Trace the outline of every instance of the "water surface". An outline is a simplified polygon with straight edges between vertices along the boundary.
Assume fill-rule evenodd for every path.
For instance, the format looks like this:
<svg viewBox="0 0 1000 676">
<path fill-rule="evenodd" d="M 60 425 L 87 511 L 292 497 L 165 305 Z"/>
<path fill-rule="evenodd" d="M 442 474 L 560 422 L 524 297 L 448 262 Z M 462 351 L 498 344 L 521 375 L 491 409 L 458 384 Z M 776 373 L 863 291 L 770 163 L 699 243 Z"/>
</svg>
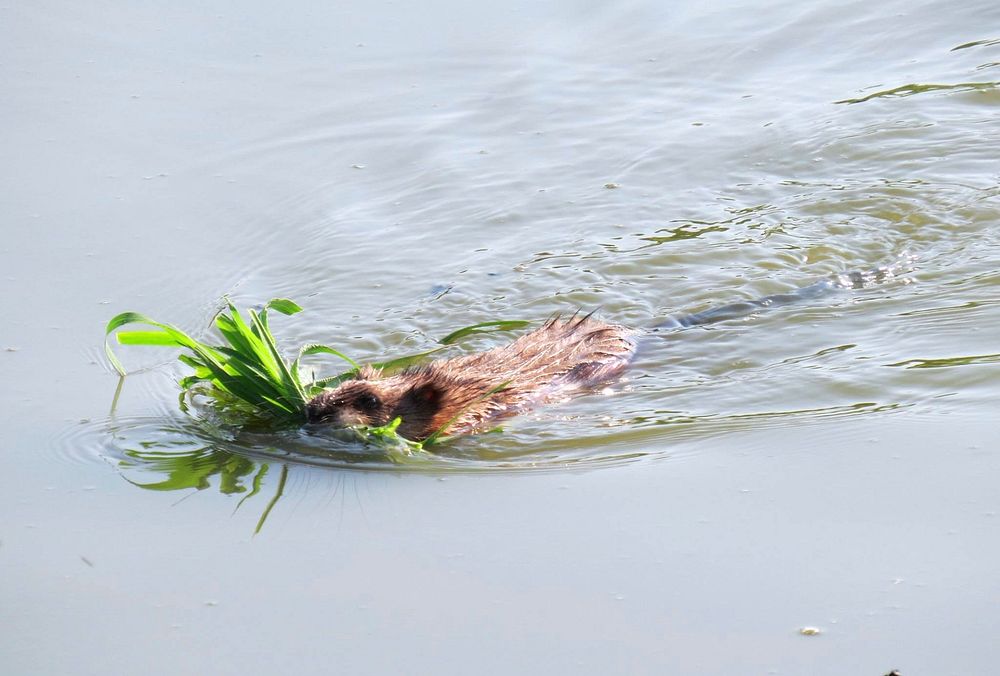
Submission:
<svg viewBox="0 0 1000 676">
<path fill-rule="evenodd" d="M 992 631 L 999 607 L 996 403 L 1000 394 L 1000 164 L 1000 45 L 993 3 L 740 3 L 727 1 L 662 6 L 650 2 L 471 5 L 450 2 L 273 8 L 263 5 L 80 6 L 58 2 L 0 7 L 0 123 L 5 164 L 0 173 L 6 315 L 0 339 L 7 470 L 0 479 L 0 569 L 5 580 L 0 664 L 8 673 L 566 673 L 989 674 L 1000 655 Z M 177 407 L 178 365 L 169 350 L 121 349 L 132 371 L 111 414 L 116 382 L 101 353 L 102 327 L 118 311 L 138 310 L 202 336 L 223 295 L 244 306 L 287 295 L 307 310 L 273 324 L 285 347 L 327 341 L 366 361 L 421 351 L 456 327 L 503 317 L 534 320 L 583 308 L 644 331 L 666 316 L 793 290 L 828 275 L 898 263 L 897 274 L 878 284 L 733 321 L 650 337 L 626 378 L 608 390 L 513 419 L 501 433 L 458 440 L 430 458 L 388 458 L 336 435 L 240 429 Z M 465 349 L 487 348 L 505 335 L 470 340 Z"/>
</svg>

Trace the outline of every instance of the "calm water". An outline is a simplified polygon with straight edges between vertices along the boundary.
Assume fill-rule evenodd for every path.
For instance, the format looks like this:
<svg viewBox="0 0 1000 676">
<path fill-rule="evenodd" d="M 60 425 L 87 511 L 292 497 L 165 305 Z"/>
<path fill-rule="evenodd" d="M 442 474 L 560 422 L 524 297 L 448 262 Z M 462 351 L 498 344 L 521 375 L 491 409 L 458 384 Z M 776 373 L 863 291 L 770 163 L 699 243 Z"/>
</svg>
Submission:
<svg viewBox="0 0 1000 676">
<path fill-rule="evenodd" d="M 1000 511 L 997 407 L 1000 389 L 1000 7 L 993 2 L 775 3 L 702 2 L 677 5 L 637 2 L 480 7 L 454 2 L 298 6 L 41 4 L 0 6 L 0 134 L 5 316 L 0 333 L 5 470 L 0 476 L 1 670 L 13 674 L 343 673 L 830 674 L 992 674 L 1000 657 Z M 365 360 L 419 351 L 458 326 L 499 318 L 542 320 L 553 312 L 599 308 L 600 317 L 646 330 L 664 316 L 795 289 L 828 275 L 896 263 L 898 274 L 876 285 L 735 321 L 648 338 L 628 378 L 611 389 L 514 419 L 501 434 L 461 439 L 433 457 L 392 460 L 333 435 L 240 430 L 177 408 L 178 365 L 169 350 L 121 349 L 131 374 L 111 415 L 116 381 L 102 355 L 103 325 L 118 311 L 137 310 L 201 335 L 224 294 L 244 306 L 287 295 L 307 310 L 273 324 L 286 346 L 328 341 Z M 466 344 L 481 349 L 506 338 L 497 335 Z"/>
</svg>

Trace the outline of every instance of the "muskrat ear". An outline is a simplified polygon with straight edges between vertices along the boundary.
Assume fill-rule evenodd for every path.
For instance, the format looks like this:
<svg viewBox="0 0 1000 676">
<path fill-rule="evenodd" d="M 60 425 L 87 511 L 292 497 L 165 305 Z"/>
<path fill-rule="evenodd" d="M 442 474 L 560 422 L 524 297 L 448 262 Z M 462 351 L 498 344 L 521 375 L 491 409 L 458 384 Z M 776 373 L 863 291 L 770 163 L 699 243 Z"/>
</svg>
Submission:
<svg viewBox="0 0 1000 676">
<path fill-rule="evenodd" d="M 441 402 L 443 391 L 437 386 L 431 383 L 426 383 L 417 385 L 410 389 L 406 396 L 415 404 L 423 406 L 437 408 Z"/>
</svg>

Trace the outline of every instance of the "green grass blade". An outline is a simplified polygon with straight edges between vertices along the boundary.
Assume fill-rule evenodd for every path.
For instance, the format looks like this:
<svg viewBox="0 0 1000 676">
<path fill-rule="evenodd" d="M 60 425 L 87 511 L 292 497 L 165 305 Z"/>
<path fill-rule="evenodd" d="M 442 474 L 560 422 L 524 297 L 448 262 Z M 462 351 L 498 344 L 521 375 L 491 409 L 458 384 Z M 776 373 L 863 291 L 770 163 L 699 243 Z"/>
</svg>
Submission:
<svg viewBox="0 0 1000 676">
<path fill-rule="evenodd" d="M 231 369 L 238 370 L 245 373 L 249 378 L 262 380 L 273 384 L 275 381 L 272 376 L 264 367 L 252 354 L 248 355 L 234 348 L 220 347 L 219 351 L 227 357 L 225 365 Z"/>
<path fill-rule="evenodd" d="M 172 338 L 173 342 L 176 346 L 192 349 L 200 344 L 182 331 L 168 324 L 158 322 L 142 314 L 134 312 L 126 312 L 118 314 L 110 320 L 106 328 L 105 343 L 105 352 L 112 365 L 120 375 L 126 375 L 124 368 L 111 349 L 109 338 L 114 331 L 123 326 L 134 323 L 144 324 L 158 328 Z"/>
<path fill-rule="evenodd" d="M 355 375 L 360 368 L 360 365 L 335 350 L 329 349 L 330 353 L 335 354 L 345 359 L 355 367 L 334 376 L 314 380 L 305 387 L 310 391 L 316 393 L 320 390 L 335 386 Z M 386 371 L 394 371 L 399 370 L 418 362 L 430 355 L 445 349 L 444 346 L 418 353 L 401 357 L 383 362 L 378 362 L 370 365 L 374 368 Z"/>
<path fill-rule="evenodd" d="M 178 360 L 196 370 L 194 373 L 200 377 L 211 377 L 211 370 L 199 359 L 190 355 L 181 353 L 183 354 L 178 355 Z"/>
<path fill-rule="evenodd" d="M 500 321 L 484 322 L 459 329 L 442 338 L 438 342 L 444 345 L 450 345 L 468 335 L 496 331 L 500 331 L 524 328 L 532 323 L 524 320 L 502 320 Z"/>
<path fill-rule="evenodd" d="M 312 395 L 318 394 L 321 390 L 334 387 L 356 375 L 356 370 L 350 370 L 334 376 L 318 379 L 309 384 L 307 388 Z"/>
<path fill-rule="evenodd" d="M 326 345 L 318 344 L 308 344 L 300 349 L 296 363 L 304 356 L 318 354 L 331 354 L 349 363 L 355 369 L 359 369 L 360 365 L 355 361 L 342 352 Z"/>
<path fill-rule="evenodd" d="M 106 336 L 118 328 L 127 324 L 134 323 L 143 323 L 159 327 L 159 323 L 142 314 L 134 312 L 124 312 L 117 315 L 110 320 L 106 328 Z"/>
<path fill-rule="evenodd" d="M 331 354 L 351 364 L 352 369 L 333 377 L 321 380 L 339 383 L 355 373 L 360 368 L 359 364 L 345 354 L 329 346 L 318 344 L 309 344 L 302 347 L 292 365 L 291 370 L 301 382 L 300 362 L 303 356 L 318 354 Z M 315 380 L 309 383 L 300 385 L 306 399 L 317 394 L 328 385 L 320 384 L 320 380 Z"/>
<path fill-rule="evenodd" d="M 214 374 L 213 382 L 229 393 L 256 407 L 279 417 L 303 417 L 304 408 L 300 399 L 281 387 L 281 383 L 275 381 L 267 376 L 253 361 L 247 359 L 235 352 L 233 357 L 226 364 L 226 370 L 233 373 L 224 375 Z"/>
<path fill-rule="evenodd" d="M 211 382 L 211 378 L 201 377 L 197 375 L 191 375 L 180 379 L 178 383 L 182 390 L 182 397 L 184 392 L 201 383 L 207 382 Z"/>
<path fill-rule="evenodd" d="M 266 303 L 260 312 L 259 316 L 262 326 L 269 331 L 268 320 L 268 310 L 272 308 L 281 313 L 287 315 L 292 315 L 302 311 L 301 307 L 293 301 L 283 298 L 273 298 Z"/>
<path fill-rule="evenodd" d="M 299 409 L 292 405 L 287 403 L 284 403 L 268 396 L 263 396 L 260 398 L 275 410 L 287 415 L 294 416 L 299 413 Z"/>
<path fill-rule="evenodd" d="M 121 331 L 115 336 L 119 344 L 128 345 L 170 346 L 185 347 L 165 332 L 161 330 L 157 331 Z"/>
<path fill-rule="evenodd" d="M 301 407 L 303 414 L 306 401 L 306 396 L 297 373 L 293 375 L 288 365 L 282 357 L 270 332 L 262 324 L 256 312 L 250 309 L 250 314 L 254 327 L 260 331 L 262 341 L 270 352 L 272 358 L 276 362 L 280 372 L 281 382 L 284 386 L 284 396 L 289 400 L 296 401 Z"/>
<path fill-rule="evenodd" d="M 447 346 L 442 346 L 418 353 L 397 358 L 383 362 L 379 362 L 371 365 L 375 368 L 387 371 L 393 371 L 405 368 L 424 359 L 428 356 L 444 349 Z"/>
<path fill-rule="evenodd" d="M 217 317 L 216 322 L 219 329 L 234 348 L 247 355 L 254 355 L 256 359 L 275 380 L 280 379 L 281 375 L 278 365 L 270 352 L 267 348 L 260 334 L 246 323 L 238 311 L 233 305 L 229 303 L 230 316 L 221 314 Z M 252 309 L 250 314 L 254 316 Z"/>
<path fill-rule="evenodd" d="M 272 298 L 265 306 L 264 310 L 271 308 L 285 315 L 292 315 L 301 312 L 302 308 L 292 300 L 284 298 Z"/>
</svg>

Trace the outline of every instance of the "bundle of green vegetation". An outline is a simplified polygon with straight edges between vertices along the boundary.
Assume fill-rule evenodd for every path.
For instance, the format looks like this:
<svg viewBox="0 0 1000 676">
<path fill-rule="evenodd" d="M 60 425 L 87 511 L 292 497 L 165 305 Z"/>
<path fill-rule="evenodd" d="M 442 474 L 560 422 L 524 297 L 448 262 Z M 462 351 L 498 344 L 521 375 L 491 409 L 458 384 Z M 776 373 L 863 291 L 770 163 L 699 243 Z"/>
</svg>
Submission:
<svg viewBox="0 0 1000 676">
<path fill-rule="evenodd" d="M 119 344 L 175 347 L 186 350 L 177 358 L 194 371 L 180 380 L 182 407 L 188 395 L 205 395 L 218 408 L 279 425 L 306 423 L 306 403 L 326 388 L 333 387 L 356 374 L 361 366 L 342 352 L 328 345 L 308 344 L 299 349 L 296 357 L 290 361 L 283 357 L 269 328 L 269 310 L 290 316 L 303 310 L 300 306 L 288 299 L 272 299 L 259 311 L 248 309 L 245 318 L 231 302 L 215 316 L 214 324 L 225 344 L 213 345 L 197 340 L 175 327 L 134 312 L 121 313 L 110 320 L 106 329 L 105 349 L 109 360 L 121 376 L 127 373 L 106 340 L 114 333 Z M 428 351 L 374 364 L 375 368 L 392 372 L 419 361 L 468 335 L 485 331 L 521 328 L 529 323 L 522 321 L 495 321 L 464 327 L 439 340 L 440 346 Z M 332 377 L 304 379 L 301 361 L 304 356 L 329 353 L 348 364 L 348 369 Z M 423 442 L 411 442 L 395 433 L 400 422 L 399 418 L 382 427 L 356 429 L 365 438 L 374 442 L 400 444 L 417 449 L 443 439 L 442 435 L 435 435 Z M 153 328 L 144 330 L 116 331 L 129 324 L 141 324 Z"/>
</svg>

